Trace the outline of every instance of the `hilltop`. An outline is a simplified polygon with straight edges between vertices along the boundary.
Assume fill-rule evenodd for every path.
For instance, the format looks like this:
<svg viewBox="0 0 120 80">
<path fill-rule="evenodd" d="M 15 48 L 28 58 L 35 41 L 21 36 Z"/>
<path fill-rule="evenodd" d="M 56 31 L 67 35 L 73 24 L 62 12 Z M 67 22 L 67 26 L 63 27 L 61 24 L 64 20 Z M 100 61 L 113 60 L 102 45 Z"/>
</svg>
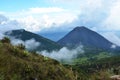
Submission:
<svg viewBox="0 0 120 80">
<path fill-rule="evenodd" d="M 11 38 L 12 37 L 19 40 L 22 40 L 23 42 L 31 40 L 35 40 L 34 41 L 39 43 L 41 45 L 39 45 L 34 49 L 32 50 L 35 51 L 39 51 L 48 50 L 46 51 L 58 50 L 63 47 L 61 46 L 55 42 L 48 39 L 44 37 L 34 33 L 27 31 L 23 29 L 19 29 L 17 30 L 12 30 L 5 32 L 5 36 L 6 35 Z M 31 45 L 34 45 L 34 43 L 32 44 L 31 42 Z"/>
<path fill-rule="evenodd" d="M 8 38 L 4 38 L 4 39 L 0 41 L 0 80 L 75 80 L 75 78 L 74 73 L 70 70 L 66 68 L 61 64 L 57 61 L 41 55 L 39 55 L 35 53 L 31 53 L 25 50 L 24 51 L 24 46 L 22 44 L 15 46 L 14 46 L 10 44 L 10 40 Z"/>
</svg>

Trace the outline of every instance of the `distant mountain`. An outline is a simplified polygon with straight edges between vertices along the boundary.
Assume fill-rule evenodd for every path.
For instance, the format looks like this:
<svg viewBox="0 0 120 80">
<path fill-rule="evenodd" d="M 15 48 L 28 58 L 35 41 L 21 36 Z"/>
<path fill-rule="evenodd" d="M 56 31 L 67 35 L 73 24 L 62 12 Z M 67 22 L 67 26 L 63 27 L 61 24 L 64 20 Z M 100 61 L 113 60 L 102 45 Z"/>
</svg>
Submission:
<svg viewBox="0 0 120 80">
<path fill-rule="evenodd" d="M 57 50 L 61 48 L 61 46 L 57 43 L 48 39 L 41 36 L 37 34 L 27 31 L 23 29 L 20 29 L 18 30 L 7 31 L 5 34 L 5 35 L 16 38 L 16 39 L 20 39 L 24 41 L 28 40 L 33 39 L 36 41 L 40 43 L 40 45 L 35 49 L 33 50 L 37 51 L 46 50 L 48 51 Z"/>
<path fill-rule="evenodd" d="M 77 27 L 75 28 L 65 36 L 61 39 L 58 41 L 58 43 L 64 46 L 71 47 L 76 47 L 80 45 L 83 45 L 84 47 L 93 48 L 98 48 L 106 50 L 112 50 L 114 48 L 118 48 L 118 46 L 112 43 L 99 34 L 83 26 L 81 27 Z"/>
</svg>

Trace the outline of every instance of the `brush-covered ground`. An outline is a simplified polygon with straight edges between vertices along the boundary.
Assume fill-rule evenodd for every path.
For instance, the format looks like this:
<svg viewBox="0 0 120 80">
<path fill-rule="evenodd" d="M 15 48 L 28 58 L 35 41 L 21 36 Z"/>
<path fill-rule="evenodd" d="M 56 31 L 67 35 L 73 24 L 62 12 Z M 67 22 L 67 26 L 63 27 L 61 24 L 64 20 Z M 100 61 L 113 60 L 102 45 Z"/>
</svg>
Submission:
<svg viewBox="0 0 120 80">
<path fill-rule="evenodd" d="M 10 44 L 10 40 L 7 38 L 5 38 L 0 41 L 0 80 L 76 80 L 75 74 L 71 70 L 66 68 L 61 64 L 57 61 L 41 55 L 39 55 L 33 52 L 34 53 L 31 53 L 25 50 L 24 46 L 20 44 L 21 45 L 15 46 L 14 46 Z"/>
</svg>

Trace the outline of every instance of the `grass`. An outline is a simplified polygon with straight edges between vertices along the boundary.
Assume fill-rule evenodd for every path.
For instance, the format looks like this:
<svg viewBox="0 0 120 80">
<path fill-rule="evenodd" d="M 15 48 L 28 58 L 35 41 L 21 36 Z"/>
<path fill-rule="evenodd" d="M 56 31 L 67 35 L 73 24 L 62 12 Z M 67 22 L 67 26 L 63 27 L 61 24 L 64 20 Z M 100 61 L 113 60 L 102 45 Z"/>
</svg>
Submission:
<svg viewBox="0 0 120 80">
<path fill-rule="evenodd" d="M 66 68 L 57 61 L 41 55 L 37 55 L 36 53 L 31 53 L 23 49 L 18 48 L 20 47 L 14 46 L 13 46 L 9 43 L 4 43 L 0 42 L 0 80 L 33 80 L 37 79 L 38 80 L 75 80 L 74 72 L 69 69 Z"/>
</svg>

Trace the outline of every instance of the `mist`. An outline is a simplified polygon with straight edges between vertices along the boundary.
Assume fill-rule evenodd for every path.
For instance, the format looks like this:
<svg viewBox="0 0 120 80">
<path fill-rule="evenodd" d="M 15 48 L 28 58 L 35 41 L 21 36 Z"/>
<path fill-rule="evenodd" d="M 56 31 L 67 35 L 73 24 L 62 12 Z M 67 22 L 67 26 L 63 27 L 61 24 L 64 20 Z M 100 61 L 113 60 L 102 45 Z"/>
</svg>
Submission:
<svg viewBox="0 0 120 80">
<path fill-rule="evenodd" d="M 24 41 L 20 39 L 17 39 L 13 37 L 10 37 L 11 43 L 12 44 L 14 45 L 23 44 L 27 50 L 31 50 L 30 51 L 35 49 L 40 46 L 41 43 L 36 41 L 34 38 Z"/>
<path fill-rule="evenodd" d="M 49 52 L 45 50 L 41 51 L 37 51 L 37 53 L 47 57 L 49 57 L 56 60 L 60 62 L 68 63 L 72 63 L 73 59 L 74 59 L 79 55 L 84 53 L 83 46 L 81 45 L 79 46 L 74 49 L 69 49 L 66 47 L 64 47 L 59 50 L 54 50 L 50 52 Z M 35 49 L 41 45 L 41 43 L 36 41 L 34 38 L 24 41 L 20 39 L 16 39 L 15 37 L 7 36 L 10 38 L 11 42 L 11 44 L 15 46 L 21 44 L 23 44 L 24 45 L 26 49 L 31 51 Z M 1 32 L 0 34 L 0 38 L 1 40 L 4 36 Z"/>
<path fill-rule="evenodd" d="M 81 45 L 76 48 L 74 49 L 69 49 L 66 47 L 64 47 L 59 50 L 54 50 L 50 52 L 49 52 L 45 50 L 41 51 L 37 51 L 37 53 L 47 57 L 49 57 L 56 60 L 60 62 L 71 63 L 72 63 L 73 59 L 74 59 L 79 55 L 84 53 L 83 46 Z M 34 50 L 41 45 L 41 43 L 36 41 L 34 38 L 24 41 L 20 39 L 18 39 L 14 37 L 8 36 L 10 38 L 11 42 L 11 44 L 15 46 L 21 44 L 23 44 L 28 51 L 30 51 Z M 1 32 L 0 34 L 0 38 L 1 40 L 4 36 Z"/>
<path fill-rule="evenodd" d="M 43 55 L 44 56 L 49 57 L 53 59 L 60 61 L 58 62 L 72 63 L 73 59 L 75 59 L 78 55 L 79 54 L 83 54 L 84 53 L 83 46 L 78 46 L 77 48 L 73 49 L 71 49 L 71 50 L 66 47 L 61 48 L 59 51 L 55 51 L 49 52 L 46 51 L 36 52 Z"/>
<path fill-rule="evenodd" d="M 3 39 L 4 35 L 3 33 L 0 33 L 0 39 Z"/>
</svg>

